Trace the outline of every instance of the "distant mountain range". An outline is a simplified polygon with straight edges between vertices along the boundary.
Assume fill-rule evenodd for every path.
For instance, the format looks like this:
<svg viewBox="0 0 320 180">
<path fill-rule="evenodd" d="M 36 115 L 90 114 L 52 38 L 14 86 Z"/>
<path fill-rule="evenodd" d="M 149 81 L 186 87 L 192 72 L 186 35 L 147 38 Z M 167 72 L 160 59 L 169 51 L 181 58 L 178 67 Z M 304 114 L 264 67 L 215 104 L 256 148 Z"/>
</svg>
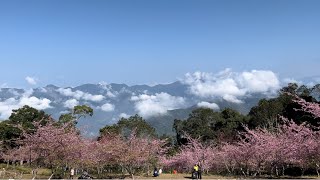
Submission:
<svg viewBox="0 0 320 180">
<path fill-rule="evenodd" d="M 84 104 L 91 106 L 94 110 L 94 116 L 92 117 L 80 120 L 79 125 L 85 125 L 88 132 L 96 135 L 99 129 L 104 126 L 115 123 L 122 117 L 127 117 L 136 113 L 141 114 L 146 118 L 148 122 L 155 127 L 159 133 L 167 133 L 171 134 L 173 120 L 176 118 L 186 118 L 191 111 L 196 108 L 198 103 L 204 100 L 188 93 L 188 86 L 178 81 L 173 83 L 152 86 L 142 85 L 129 86 L 125 84 L 85 84 L 80 86 L 63 88 L 52 85 L 48 85 L 44 87 L 27 90 L 12 88 L 2 88 L 0 92 L 0 101 L 1 118 L 4 119 L 9 116 L 11 109 L 17 108 L 24 103 L 32 106 L 38 109 L 42 109 L 53 116 L 57 120 L 61 114 L 66 112 L 75 105 Z M 243 113 L 247 113 L 251 107 L 257 104 L 258 100 L 267 96 L 259 94 L 245 98 L 245 103 L 238 104 L 232 103 L 220 99 L 213 102 L 221 108 L 227 107 L 231 107 Z"/>
<path fill-rule="evenodd" d="M 228 107 L 235 109 L 244 114 L 248 113 L 251 108 L 258 103 L 260 99 L 277 95 L 261 92 L 243 94 L 241 97 L 237 97 L 241 102 L 230 100 L 225 96 L 221 97 L 217 96 L 199 96 L 191 92 L 190 85 L 178 81 L 168 84 L 161 84 L 153 86 L 143 85 L 139 85 L 129 86 L 125 84 L 106 84 L 102 83 L 98 84 L 86 84 L 75 87 L 58 87 L 54 85 L 48 85 L 44 87 L 26 90 L 13 88 L 2 88 L 0 91 L 0 119 L 5 119 L 9 117 L 12 109 L 16 109 L 26 104 L 51 114 L 53 118 L 58 119 L 60 115 L 67 112 L 74 106 L 80 104 L 85 104 L 91 106 L 94 110 L 94 116 L 79 120 L 79 126 L 84 128 L 84 132 L 88 135 L 97 135 L 101 127 L 115 123 L 122 117 L 128 117 L 131 115 L 138 114 L 142 116 L 156 129 L 159 134 L 169 134 L 173 135 L 172 127 L 174 119 L 183 119 L 187 118 L 190 112 L 197 107 L 208 107 L 216 110 Z M 314 94 L 319 97 L 319 91 Z"/>
</svg>

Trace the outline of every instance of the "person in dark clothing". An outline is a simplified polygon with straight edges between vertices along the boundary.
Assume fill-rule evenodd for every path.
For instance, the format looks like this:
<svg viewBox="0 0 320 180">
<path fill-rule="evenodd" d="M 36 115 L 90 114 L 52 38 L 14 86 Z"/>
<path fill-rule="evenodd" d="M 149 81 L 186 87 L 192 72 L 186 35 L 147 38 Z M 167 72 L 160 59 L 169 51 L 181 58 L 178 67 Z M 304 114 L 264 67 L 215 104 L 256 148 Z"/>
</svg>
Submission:
<svg viewBox="0 0 320 180">
<path fill-rule="evenodd" d="M 196 169 L 193 169 L 192 174 L 192 179 L 197 179 L 197 175 L 198 177 L 197 172 L 197 171 L 194 170 Z"/>
<path fill-rule="evenodd" d="M 197 179 L 202 179 L 202 166 L 201 168 L 200 163 L 198 163 L 198 170 L 197 175 Z"/>
<path fill-rule="evenodd" d="M 159 175 L 157 168 L 155 166 L 153 174 L 154 177 L 158 177 Z"/>
<path fill-rule="evenodd" d="M 89 172 L 83 171 L 83 173 L 81 175 L 78 179 L 92 179 L 94 178 L 87 173 Z"/>
</svg>

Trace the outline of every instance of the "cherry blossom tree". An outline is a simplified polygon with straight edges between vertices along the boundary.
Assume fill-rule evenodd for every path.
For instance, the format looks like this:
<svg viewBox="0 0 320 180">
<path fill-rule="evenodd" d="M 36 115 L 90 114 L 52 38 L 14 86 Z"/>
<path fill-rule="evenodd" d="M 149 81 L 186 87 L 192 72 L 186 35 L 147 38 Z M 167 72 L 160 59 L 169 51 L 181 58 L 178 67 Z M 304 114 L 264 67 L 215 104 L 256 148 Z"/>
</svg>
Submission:
<svg viewBox="0 0 320 180">
<path fill-rule="evenodd" d="M 320 107 L 319 103 L 312 102 L 308 102 L 305 100 L 295 95 L 295 99 L 293 101 L 299 104 L 300 106 L 301 104 L 301 108 L 300 110 L 311 113 L 312 114 L 316 117 L 319 118 L 320 116 Z"/>
<path fill-rule="evenodd" d="M 127 139 L 120 135 L 112 138 L 109 138 L 106 145 L 108 150 L 106 158 L 126 169 L 127 171 L 132 177 L 134 180 L 134 175 L 137 168 L 145 168 L 155 164 L 162 153 L 162 147 L 165 142 L 157 139 L 143 138 L 139 137 L 133 132 L 128 139 Z"/>
<path fill-rule="evenodd" d="M 20 160 L 27 160 L 35 166 L 42 165 L 49 167 L 53 169 L 66 166 L 69 164 L 76 163 L 77 159 L 79 159 L 81 155 L 81 148 L 79 148 L 83 140 L 75 128 L 65 128 L 69 125 L 67 124 L 59 126 L 54 123 L 50 123 L 43 125 L 38 123 L 34 125 L 38 126 L 34 133 L 29 133 L 23 132 L 23 137 L 20 141 L 21 146 L 17 150 L 13 150 L 9 155 L 13 155 L 16 153 L 20 154 L 20 156 L 14 156 L 20 158 Z"/>
<path fill-rule="evenodd" d="M 177 169 L 181 172 L 185 171 L 190 171 L 194 164 L 200 163 L 201 167 L 204 172 L 226 172 L 245 176 L 268 175 L 284 175 L 286 167 L 299 167 L 303 170 L 310 168 L 316 169 L 319 177 L 320 161 L 320 131 L 316 127 L 312 127 L 304 123 L 298 124 L 282 117 L 283 123 L 271 131 L 263 128 L 253 129 L 245 128 L 244 132 L 239 133 L 239 137 L 238 141 L 230 143 L 225 142 L 220 144 L 204 143 L 199 139 L 192 138 L 187 136 L 188 143 L 180 147 L 178 152 L 172 156 L 165 156 L 166 149 L 165 142 L 155 138 L 137 136 L 134 130 L 130 136 L 126 136 L 113 134 L 106 134 L 97 140 L 93 139 L 88 139 L 81 136 L 78 129 L 66 123 L 59 124 L 52 122 L 46 124 L 34 123 L 35 129 L 31 132 L 23 131 L 21 138 L 18 142 L 19 146 L 1 155 L 4 160 L 8 162 L 26 161 L 35 167 L 39 165 L 55 169 L 67 166 L 97 169 L 98 173 L 102 172 L 106 166 L 120 167 L 134 178 L 137 171 L 149 171 L 150 167 L 155 166 L 159 163 L 167 168 Z M 320 104 L 307 102 L 300 98 L 296 97 L 294 101 L 301 105 L 301 110 L 313 114 L 316 118 L 320 117 Z"/>
<path fill-rule="evenodd" d="M 234 144 L 225 144 L 221 147 L 220 158 L 225 165 L 229 173 L 234 173 L 236 169 L 246 176 L 252 174 L 261 174 L 262 170 L 267 170 L 271 174 L 275 173 L 276 175 L 280 175 L 279 170 L 282 171 L 281 175 L 283 175 L 285 167 L 290 166 L 295 166 L 300 167 L 303 169 L 307 168 L 310 164 L 311 158 L 314 164 L 317 160 L 315 152 L 317 152 L 319 133 L 313 130 L 305 124 L 298 125 L 292 121 L 285 120 L 285 124 L 277 128 L 275 132 L 270 132 L 265 129 L 246 130 L 246 132 L 241 134 L 242 137 L 240 141 Z"/>
<path fill-rule="evenodd" d="M 187 136 L 188 142 L 187 144 L 182 146 L 179 150 L 179 153 L 172 157 L 166 157 L 162 158 L 162 163 L 167 167 L 173 168 L 179 170 L 180 172 L 185 171 L 189 171 L 189 173 L 191 169 L 195 164 L 200 163 L 201 167 L 203 171 L 207 172 L 213 167 L 213 163 L 216 153 L 215 154 L 216 150 L 215 147 L 201 143 L 200 139 L 196 139 L 192 138 L 189 136 Z"/>
</svg>

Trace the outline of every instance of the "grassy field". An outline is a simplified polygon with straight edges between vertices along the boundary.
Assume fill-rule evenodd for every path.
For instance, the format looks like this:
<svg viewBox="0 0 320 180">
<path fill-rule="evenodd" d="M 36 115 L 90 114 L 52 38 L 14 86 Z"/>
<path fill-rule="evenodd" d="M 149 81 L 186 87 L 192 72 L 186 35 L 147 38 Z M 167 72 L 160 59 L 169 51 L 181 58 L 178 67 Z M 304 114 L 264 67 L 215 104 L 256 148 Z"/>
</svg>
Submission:
<svg viewBox="0 0 320 180">
<path fill-rule="evenodd" d="M 18 166 L 7 166 L 4 164 L 0 164 L 0 179 L 32 179 L 33 175 L 31 174 L 32 170 L 30 167 Z M 177 173 L 179 174 L 162 173 L 159 177 L 153 177 L 139 176 L 137 175 L 133 178 L 138 179 L 151 179 L 155 180 L 168 179 L 192 179 L 190 173 L 188 174 Z M 207 175 L 203 174 L 202 179 L 254 179 L 254 177 L 250 177 L 246 178 L 242 176 L 242 177 L 227 176 L 211 175 Z M 47 169 L 45 169 L 39 168 L 37 174 L 36 179 L 47 179 L 49 178 L 51 174 L 51 170 Z M 294 177 L 284 176 L 286 177 L 274 178 L 277 179 L 316 179 L 319 177 L 313 176 L 298 177 Z M 127 175 L 126 174 L 125 179 L 131 179 L 131 176 Z M 269 178 L 271 177 L 267 176 L 265 178 L 261 177 L 258 179 L 271 179 Z M 115 175 L 111 177 L 121 177 L 121 175 Z M 76 175 L 75 179 L 80 176 L 81 175 Z"/>
<path fill-rule="evenodd" d="M 32 179 L 33 177 L 34 176 L 30 173 L 21 173 L 17 171 L 15 171 L 7 170 L 4 174 L 3 171 L 0 175 L 0 179 Z M 191 179 L 191 178 L 190 174 L 162 174 L 158 177 L 154 177 L 136 176 L 133 178 L 138 179 L 159 179 L 157 180 L 164 179 Z M 203 176 L 203 179 L 236 179 L 238 178 L 219 176 L 215 175 L 205 176 L 207 175 Z M 40 169 L 37 174 L 36 179 L 47 179 L 51 176 L 46 172 L 42 173 Z M 125 179 L 131 179 L 131 176 L 127 175 Z M 77 177 L 74 178 L 77 179 Z M 48 170 L 43 170 L 46 171 Z"/>
<path fill-rule="evenodd" d="M 191 179 L 191 176 L 188 174 L 162 174 L 162 175 L 158 177 L 154 177 L 136 176 L 133 178 L 137 179 L 150 179 L 154 180 L 171 179 Z M 31 179 L 33 178 L 32 174 L 21 174 L 23 175 L 16 174 L 11 172 L 10 174 L 6 174 L 6 176 L 1 176 L 0 179 Z M 243 177 L 232 177 L 228 176 L 210 175 L 205 175 L 201 177 L 203 178 L 201 179 L 235 179 L 233 180 L 240 179 L 255 179 L 252 177 L 245 178 Z M 308 176 L 306 177 L 288 177 L 274 178 L 277 179 L 317 179 L 317 177 L 312 177 Z M 47 175 L 39 174 L 36 177 L 36 179 L 47 179 L 51 176 Z M 131 176 L 126 176 L 125 180 L 126 179 L 131 179 Z M 266 177 L 267 178 L 258 178 L 261 179 L 271 179 Z M 77 179 L 77 177 L 73 178 L 76 179 Z"/>
<path fill-rule="evenodd" d="M 139 179 L 156 179 L 154 180 L 158 179 L 160 180 L 161 179 L 192 179 L 191 176 L 191 174 L 162 174 L 158 177 L 143 177 L 137 176 L 134 178 Z M 238 179 L 235 177 L 230 177 L 214 175 L 204 175 L 203 174 L 202 179 Z"/>
<path fill-rule="evenodd" d="M 32 169 L 28 167 L 19 166 L 13 167 L 15 166 L 10 166 L 5 168 L 1 167 L 0 172 L 0 179 L 31 179 L 33 178 Z M 51 172 L 49 169 L 43 169 L 39 168 L 38 171 L 36 178 L 39 179 L 48 179 L 49 176 L 50 178 Z"/>
</svg>

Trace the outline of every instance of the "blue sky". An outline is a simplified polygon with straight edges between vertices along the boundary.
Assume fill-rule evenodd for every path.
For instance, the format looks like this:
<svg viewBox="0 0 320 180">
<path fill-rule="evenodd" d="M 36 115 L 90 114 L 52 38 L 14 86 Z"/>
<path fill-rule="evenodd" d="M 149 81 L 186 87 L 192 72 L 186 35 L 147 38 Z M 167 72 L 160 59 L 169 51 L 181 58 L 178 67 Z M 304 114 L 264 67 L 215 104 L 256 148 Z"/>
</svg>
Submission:
<svg viewBox="0 0 320 180">
<path fill-rule="evenodd" d="M 264 70 L 271 70 L 281 77 L 299 78 L 311 76 L 319 76 L 320 58 L 320 1 L 316 0 L 301 1 L 289 0 L 248 1 L 230 0 L 203 0 L 199 1 L 181 0 L 85 0 L 40 0 L 36 1 L 30 0 L 21 1 L 9 0 L 0 2 L 0 84 L 12 87 L 28 87 L 25 77 L 29 76 L 38 79 L 38 86 L 43 86 L 47 84 L 54 84 L 62 86 L 73 86 L 85 83 L 111 82 L 133 84 L 149 84 L 173 82 L 188 72 L 200 71 L 207 72 L 217 72 L 230 67 L 235 71 L 249 71 L 253 69 Z"/>
</svg>

